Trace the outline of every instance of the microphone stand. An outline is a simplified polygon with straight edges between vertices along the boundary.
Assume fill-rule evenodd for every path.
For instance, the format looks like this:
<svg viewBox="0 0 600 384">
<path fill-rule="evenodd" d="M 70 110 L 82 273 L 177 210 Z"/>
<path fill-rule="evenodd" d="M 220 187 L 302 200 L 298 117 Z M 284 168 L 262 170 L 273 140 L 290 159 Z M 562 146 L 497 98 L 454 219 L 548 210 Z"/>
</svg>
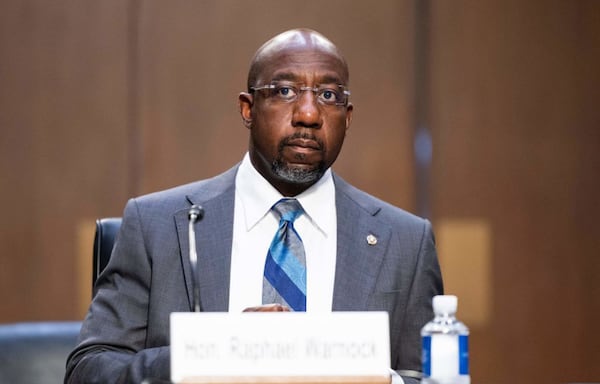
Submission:
<svg viewBox="0 0 600 384">
<path fill-rule="evenodd" d="M 189 219 L 188 227 L 189 245 L 189 257 L 192 269 L 193 294 L 194 308 L 194 312 L 200 312 L 199 281 L 197 262 L 198 262 L 196 247 L 196 240 L 194 224 L 204 216 L 204 209 L 198 205 L 192 205 L 189 211 L 188 217 Z"/>
</svg>

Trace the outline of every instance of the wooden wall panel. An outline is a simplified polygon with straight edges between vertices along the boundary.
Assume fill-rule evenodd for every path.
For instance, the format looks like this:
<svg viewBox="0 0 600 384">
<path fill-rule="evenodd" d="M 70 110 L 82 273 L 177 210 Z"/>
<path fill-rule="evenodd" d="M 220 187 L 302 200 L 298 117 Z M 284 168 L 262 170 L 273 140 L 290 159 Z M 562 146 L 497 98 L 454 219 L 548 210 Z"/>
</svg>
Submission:
<svg viewBox="0 0 600 384">
<path fill-rule="evenodd" d="M 0 221 L 0 322 L 30 320 L 79 319 L 76 265 L 78 223 L 100 216 L 120 214 L 128 190 L 127 142 L 128 116 L 127 77 L 128 53 L 127 36 L 128 20 L 127 3 L 119 1 L 85 2 L 60 0 L 51 2 L 39 1 L 0 1 L 0 178 L 3 207 Z"/>
<path fill-rule="evenodd" d="M 448 220 L 472 219 L 488 222 L 492 230 L 492 276 L 488 287 L 472 286 L 473 290 L 492 289 L 492 316 L 489 324 L 472 329 L 472 365 L 474 382 L 495 383 L 554 383 L 596 381 L 600 378 L 600 367 L 597 363 L 600 338 L 591 328 L 600 315 L 598 283 L 600 235 L 596 222 L 599 215 L 600 169 L 599 93 L 600 43 L 600 3 L 591 1 L 570 2 L 552 1 L 465 1 L 431 3 L 430 117 L 434 146 L 432 201 L 435 224 Z M 445 275 L 449 282 L 463 276 Z"/>
</svg>

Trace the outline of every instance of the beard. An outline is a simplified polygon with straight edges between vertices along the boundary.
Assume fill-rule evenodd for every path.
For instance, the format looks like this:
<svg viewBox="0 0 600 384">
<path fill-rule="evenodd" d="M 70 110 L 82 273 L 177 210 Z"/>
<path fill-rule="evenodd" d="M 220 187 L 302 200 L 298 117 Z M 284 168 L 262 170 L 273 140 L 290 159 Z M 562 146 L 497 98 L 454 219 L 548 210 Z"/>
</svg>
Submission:
<svg viewBox="0 0 600 384">
<path fill-rule="evenodd" d="M 276 159 L 272 164 L 273 172 L 282 179 L 288 182 L 296 184 L 311 184 L 319 180 L 325 172 L 324 162 L 320 162 L 316 168 L 312 169 L 308 169 L 290 166 L 279 159 Z"/>
<path fill-rule="evenodd" d="M 309 169 L 302 167 L 292 166 L 283 160 L 283 149 L 289 141 L 299 138 L 309 139 L 318 143 L 322 151 L 324 146 L 323 146 L 322 142 L 312 135 L 306 134 L 294 134 L 281 141 L 278 148 L 278 156 L 272 163 L 272 169 L 273 173 L 283 180 L 296 184 L 311 184 L 317 181 L 322 177 L 326 170 L 326 167 L 324 161 L 320 161 L 315 168 Z"/>
</svg>

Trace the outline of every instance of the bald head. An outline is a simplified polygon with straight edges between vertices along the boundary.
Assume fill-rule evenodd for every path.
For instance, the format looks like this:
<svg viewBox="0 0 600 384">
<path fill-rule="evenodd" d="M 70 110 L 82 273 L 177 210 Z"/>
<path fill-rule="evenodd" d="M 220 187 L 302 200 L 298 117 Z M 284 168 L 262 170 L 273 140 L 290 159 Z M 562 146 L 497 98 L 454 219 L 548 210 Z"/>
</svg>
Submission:
<svg viewBox="0 0 600 384">
<path fill-rule="evenodd" d="M 321 34 L 313 30 L 302 28 L 300 29 L 293 29 L 282 33 L 274 37 L 261 46 L 257 51 L 253 57 L 249 71 L 247 84 L 249 89 L 257 84 L 266 65 L 272 65 L 277 62 L 277 58 L 290 54 L 309 51 L 319 55 L 334 56 L 339 62 L 342 69 L 342 79 L 343 84 L 347 85 L 349 78 L 348 67 L 346 61 L 341 53 L 331 41 Z"/>
</svg>

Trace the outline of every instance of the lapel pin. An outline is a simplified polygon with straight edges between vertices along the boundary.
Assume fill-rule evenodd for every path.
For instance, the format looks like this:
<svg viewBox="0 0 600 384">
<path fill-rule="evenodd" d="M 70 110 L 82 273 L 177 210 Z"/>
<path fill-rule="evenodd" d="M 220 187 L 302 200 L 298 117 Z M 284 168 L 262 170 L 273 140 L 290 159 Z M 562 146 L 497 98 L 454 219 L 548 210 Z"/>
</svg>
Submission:
<svg viewBox="0 0 600 384">
<path fill-rule="evenodd" d="M 377 244 L 377 239 L 373 234 L 369 234 L 366 238 L 368 244 L 372 246 Z"/>
</svg>

